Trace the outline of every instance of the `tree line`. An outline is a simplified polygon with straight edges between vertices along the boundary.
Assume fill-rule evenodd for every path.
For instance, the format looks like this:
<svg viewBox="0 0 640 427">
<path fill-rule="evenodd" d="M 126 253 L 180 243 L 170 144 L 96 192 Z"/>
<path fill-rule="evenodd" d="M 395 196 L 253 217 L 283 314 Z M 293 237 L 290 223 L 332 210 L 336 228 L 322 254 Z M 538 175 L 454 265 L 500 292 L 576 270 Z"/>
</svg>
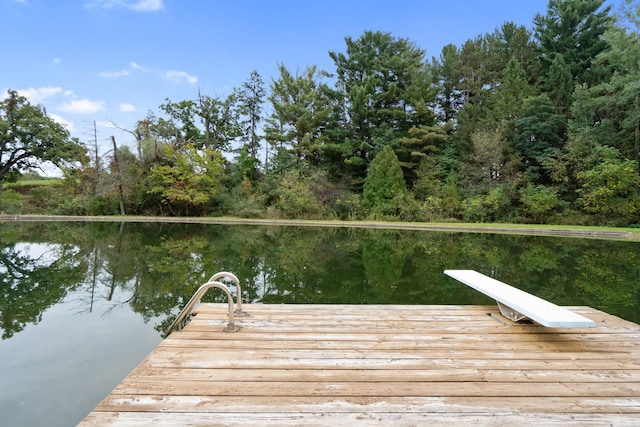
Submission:
<svg viewBox="0 0 640 427">
<path fill-rule="evenodd" d="M 328 52 L 336 68 L 322 71 L 314 65 L 293 71 L 279 63 L 279 74 L 267 85 L 256 70 L 227 97 L 199 93 L 193 99 L 164 101 L 157 114 L 150 113 L 129 130 L 135 140 L 134 148 L 119 146 L 110 159 L 92 155 L 90 146 L 64 136 L 63 128 L 44 136 L 37 122 L 47 119 L 45 109 L 34 107 L 14 92 L 0 105 L 0 130 L 3 140 L 0 175 L 3 180 L 29 165 L 33 157 L 53 161 L 80 160 L 79 166 L 65 168 L 64 188 L 33 188 L 27 198 L 14 199 L 13 209 L 78 214 L 222 215 L 248 217 L 370 219 L 419 221 L 524 222 L 627 226 L 640 223 L 640 4 L 625 0 L 615 12 L 601 0 L 549 0 L 545 15 L 535 15 L 531 29 L 508 21 L 491 33 L 482 34 L 458 46 L 451 43 L 430 59 L 413 41 L 380 31 L 366 31 L 358 38 L 345 37 L 345 51 Z M 10 147 L 49 141 L 49 145 L 11 164 Z M 26 110 L 22 116 L 35 122 L 16 127 L 16 111 Z M 0 208 L 8 206 L 6 189 L 0 200 Z"/>
</svg>

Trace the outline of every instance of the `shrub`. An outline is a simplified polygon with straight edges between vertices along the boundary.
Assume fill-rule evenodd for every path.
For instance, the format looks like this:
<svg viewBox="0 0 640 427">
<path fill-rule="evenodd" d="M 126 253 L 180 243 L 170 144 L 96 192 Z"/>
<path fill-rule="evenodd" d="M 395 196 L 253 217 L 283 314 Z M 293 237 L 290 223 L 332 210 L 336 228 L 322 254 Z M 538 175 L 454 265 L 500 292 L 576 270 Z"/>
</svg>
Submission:
<svg viewBox="0 0 640 427">
<path fill-rule="evenodd" d="M 280 179 L 277 187 L 275 191 L 276 198 L 273 206 L 285 216 L 291 218 L 316 218 L 321 217 L 321 208 L 311 188 L 310 182 L 303 174 L 298 171 L 291 171 L 285 173 Z"/>
<path fill-rule="evenodd" d="M 420 206 L 420 210 L 418 220 L 428 222 L 437 220 L 442 219 L 444 212 L 443 202 L 441 198 L 433 196 L 429 196 L 422 202 Z"/>
<path fill-rule="evenodd" d="M 353 193 L 348 193 L 334 201 L 333 213 L 341 220 L 356 220 L 361 219 L 362 205 L 361 197 L 357 194 Z"/>
<path fill-rule="evenodd" d="M 563 202 L 559 198 L 557 191 L 555 189 L 542 185 L 535 186 L 530 184 L 520 190 L 520 198 L 524 211 L 537 222 L 543 223 L 546 218 L 558 208 L 562 206 Z"/>
<path fill-rule="evenodd" d="M 7 214 L 21 214 L 23 209 L 23 197 L 17 192 L 13 190 L 3 190 L 0 194 L 0 212 Z"/>
<path fill-rule="evenodd" d="M 506 221 L 513 217 L 512 208 L 512 186 L 509 184 L 505 184 L 492 188 L 488 193 L 471 196 L 464 200 L 461 207 L 463 219 L 469 222 L 485 222 Z"/>
</svg>

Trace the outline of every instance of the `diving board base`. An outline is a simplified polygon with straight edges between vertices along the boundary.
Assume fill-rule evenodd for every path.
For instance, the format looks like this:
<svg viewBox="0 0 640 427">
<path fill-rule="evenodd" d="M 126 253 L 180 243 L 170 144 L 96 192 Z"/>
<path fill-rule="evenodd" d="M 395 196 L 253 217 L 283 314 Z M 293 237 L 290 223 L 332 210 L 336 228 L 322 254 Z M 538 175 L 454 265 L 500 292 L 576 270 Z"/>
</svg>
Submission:
<svg viewBox="0 0 640 427">
<path fill-rule="evenodd" d="M 502 315 L 511 320 L 517 322 L 528 319 L 546 327 L 557 328 L 592 328 L 596 326 L 594 321 L 550 302 L 473 270 L 444 270 L 445 274 L 486 295 L 496 301 Z"/>
</svg>

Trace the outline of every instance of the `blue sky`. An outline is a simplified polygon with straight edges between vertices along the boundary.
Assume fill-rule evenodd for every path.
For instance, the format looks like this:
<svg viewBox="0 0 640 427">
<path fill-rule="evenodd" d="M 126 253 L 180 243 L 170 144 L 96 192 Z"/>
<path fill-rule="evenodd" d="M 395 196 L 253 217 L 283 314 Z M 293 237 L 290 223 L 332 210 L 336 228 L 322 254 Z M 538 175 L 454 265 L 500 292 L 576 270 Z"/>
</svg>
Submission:
<svg viewBox="0 0 640 427">
<path fill-rule="evenodd" d="M 449 43 L 460 45 L 468 39 L 494 30 L 507 20 L 530 27 L 536 13 L 545 13 L 548 0 L 386 0 L 265 1 L 235 0 L 0 0 L 0 13 L 3 31 L 0 48 L 5 59 L 0 72 L 0 92 L 13 89 L 28 97 L 32 103 L 44 105 L 49 115 L 66 124 L 71 133 L 85 142 L 93 142 L 93 121 L 97 124 L 98 141 L 104 151 L 108 150 L 112 134 L 119 144 L 133 145 L 133 137 L 113 128 L 111 122 L 129 130 L 151 110 L 158 115 L 160 106 L 166 98 L 176 101 L 195 98 L 199 89 L 204 95 L 225 96 L 248 79 L 251 70 L 258 70 L 267 86 L 277 75 L 277 67 L 280 62 L 293 71 L 313 65 L 331 72 L 334 68 L 328 51 L 345 51 L 344 36 L 357 38 L 366 30 L 389 32 L 395 37 L 407 38 L 427 52 L 427 57 L 438 56 L 443 46 Z"/>
</svg>

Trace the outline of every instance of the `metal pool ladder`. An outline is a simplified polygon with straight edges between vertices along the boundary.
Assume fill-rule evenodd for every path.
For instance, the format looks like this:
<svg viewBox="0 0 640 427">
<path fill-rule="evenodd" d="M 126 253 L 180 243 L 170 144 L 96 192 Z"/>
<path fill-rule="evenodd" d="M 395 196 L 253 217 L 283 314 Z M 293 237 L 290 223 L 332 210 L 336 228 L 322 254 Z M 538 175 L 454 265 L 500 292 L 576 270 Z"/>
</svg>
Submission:
<svg viewBox="0 0 640 427">
<path fill-rule="evenodd" d="M 213 275 L 205 284 L 201 285 L 188 302 L 178 316 L 164 334 L 165 338 L 175 330 L 180 330 L 184 327 L 187 318 L 198 304 L 207 291 L 212 288 L 218 288 L 226 293 L 228 301 L 228 324 L 223 331 L 229 332 L 233 332 L 237 330 L 235 323 L 235 316 L 243 316 L 247 315 L 242 309 L 241 287 L 239 279 L 233 274 L 228 272 L 223 271 Z M 234 311 L 233 297 L 228 287 L 217 280 L 222 278 L 227 278 L 232 280 L 236 286 L 237 290 L 237 307 Z"/>
</svg>

